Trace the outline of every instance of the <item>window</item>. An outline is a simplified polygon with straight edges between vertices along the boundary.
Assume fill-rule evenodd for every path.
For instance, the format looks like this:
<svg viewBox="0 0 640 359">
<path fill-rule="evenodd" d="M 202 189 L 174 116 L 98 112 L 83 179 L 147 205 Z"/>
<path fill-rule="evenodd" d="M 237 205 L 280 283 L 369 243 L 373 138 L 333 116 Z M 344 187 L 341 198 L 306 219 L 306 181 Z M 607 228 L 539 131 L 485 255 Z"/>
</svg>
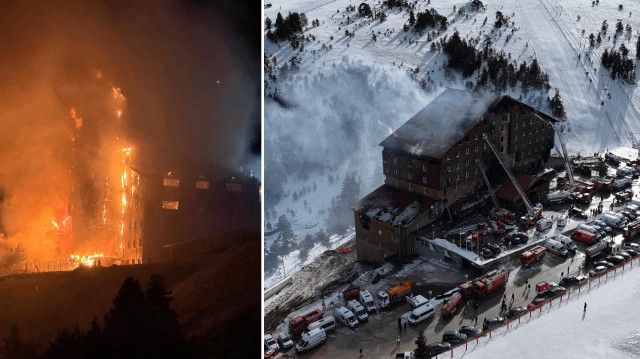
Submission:
<svg viewBox="0 0 640 359">
<path fill-rule="evenodd" d="M 407 168 L 412 168 L 413 167 L 410 161 L 407 163 Z"/>
<path fill-rule="evenodd" d="M 477 144 L 475 147 L 475 153 L 476 151 L 477 153 L 479 148 Z"/>
<path fill-rule="evenodd" d="M 408 179 L 412 179 L 412 173 L 410 172 L 409 171 L 407 175 Z"/>
<path fill-rule="evenodd" d="M 412 191 L 413 191 L 413 187 L 412 184 L 409 184 L 409 190 Z"/>
<path fill-rule="evenodd" d="M 382 231 L 379 229 L 378 231 L 378 235 L 381 236 L 382 235 Z"/>
<path fill-rule="evenodd" d="M 470 152 L 470 148 L 466 148 L 465 151 L 466 154 L 468 155 Z"/>
<path fill-rule="evenodd" d="M 394 169 L 394 175 L 398 176 L 396 175 L 398 175 L 398 170 L 396 169 Z"/>
<path fill-rule="evenodd" d="M 504 152 L 504 146 L 500 146 L 500 152 Z"/>
<path fill-rule="evenodd" d="M 447 172 L 451 172 L 451 166 L 449 165 L 447 165 Z"/>
<path fill-rule="evenodd" d="M 397 164 L 397 159 L 395 156 L 393 159 L 393 163 L 396 164 Z"/>
<path fill-rule="evenodd" d="M 460 163 L 456 163 L 456 171 L 460 169 Z"/>
<path fill-rule="evenodd" d="M 480 163 L 480 159 L 476 158 L 475 161 L 476 164 Z"/>
<path fill-rule="evenodd" d="M 460 175 L 456 175 L 456 182 L 460 181 Z"/>
<path fill-rule="evenodd" d="M 165 209 L 174 210 L 178 210 L 179 205 L 179 201 L 163 201 L 162 204 L 162 208 Z"/>
<path fill-rule="evenodd" d="M 163 185 L 166 187 L 179 187 L 179 181 L 178 179 L 170 178 L 164 178 Z"/>
<path fill-rule="evenodd" d="M 456 157 L 460 157 L 460 151 L 456 151 Z"/>
<path fill-rule="evenodd" d="M 475 134 L 474 139 L 477 141 L 479 137 L 478 138 L 478 134 Z"/>
<path fill-rule="evenodd" d="M 195 187 L 198 189 L 209 189 L 209 181 L 203 180 L 199 180 L 197 181 L 196 182 Z"/>
<path fill-rule="evenodd" d="M 427 182 L 427 177 L 422 176 L 424 177 L 422 177 L 422 181 L 425 185 Z"/>
<path fill-rule="evenodd" d="M 447 178 L 447 184 L 450 184 L 451 182 L 451 178 Z"/>
<path fill-rule="evenodd" d="M 502 132 L 504 132 L 505 128 L 505 126 L 503 125 L 501 125 L 500 130 Z"/>
<path fill-rule="evenodd" d="M 448 161 L 452 158 L 449 157 L 451 156 L 447 154 L 446 156 L 446 160 Z"/>
<path fill-rule="evenodd" d="M 483 145 L 483 149 L 486 149 L 487 148 L 487 144 L 486 141 Z"/>
<path fill-rule="evenodd" d="M 427 165 L 425 164 L 422 165 L 422 170 L 423 172 L 427 172 Z"/>
<path fill-rule="evenodd" d="M 465 171 L 465 178 L 469 178 L 469 172 L 467 171 Z"/>
<path fill-rule="evenodd" d="M 504 141 L 504 136 L 501 136 L 500 139 L 500 143 L 503 143 Z"/>
<path fill-rule="evenodd" d="M 515 125 L 515 129 L 519 128 L 518 127 L 518 122 L 516 122 Z"/>
</svg>

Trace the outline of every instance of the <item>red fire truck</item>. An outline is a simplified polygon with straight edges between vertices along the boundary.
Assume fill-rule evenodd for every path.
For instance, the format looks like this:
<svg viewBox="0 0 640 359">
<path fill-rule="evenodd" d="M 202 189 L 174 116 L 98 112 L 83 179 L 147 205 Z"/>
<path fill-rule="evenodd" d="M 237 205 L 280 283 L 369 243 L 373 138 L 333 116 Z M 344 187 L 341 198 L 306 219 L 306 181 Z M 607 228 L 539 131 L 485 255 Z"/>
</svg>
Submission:
<svg viewBox="0 0 640 359">
<path fill-rule="evenodd" d="M 479 297 L 483 297 L 493 292 L 499 288 L 505 286 L 508 280 L 509 272 L 503 268 L 499 268 L 489 272 L 485 275 L 476 279 L 472 284 L 466 283 L 461 284 L 461 291 L 467 295 L 474 294 Z"/>
<path fill-rule="evenodd" d="M 441 312 L 444 317 L 452 317 L 455 312 L 457 307 L 461 302 L 463 298 L 460 292 L 456 293 L 445 303 L 441 309 Z"/>
<path fill-rule="evenodd" d="M 520 261 L 522 266 L 527 266 L 534 262 L 539 260 L 544 257 L 546 250 L 543 246 L 537 245 L 529 250 L 522 253 L 520 257 Z"/>
<path fill-rule="evenodd" d="M 312 311 L 301 316 L 297 316 L 290 320 L 289 325 L 289 333 L 292 335 L 297 335 L 301 333 L 306 329 L 308 325 L 323 318 L 324 314 L 322 310 L 316 309 Z"/>
</svg>

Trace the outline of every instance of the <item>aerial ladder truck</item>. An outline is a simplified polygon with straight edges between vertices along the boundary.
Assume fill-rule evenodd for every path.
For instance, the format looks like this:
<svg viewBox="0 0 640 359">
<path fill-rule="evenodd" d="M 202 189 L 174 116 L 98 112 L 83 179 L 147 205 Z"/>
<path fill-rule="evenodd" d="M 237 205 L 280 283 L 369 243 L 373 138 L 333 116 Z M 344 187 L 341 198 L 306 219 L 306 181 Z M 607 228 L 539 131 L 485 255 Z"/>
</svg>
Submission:
<svg viewBox="0 0 640 359">
<path fill-rule="evenodd" d="M 565 143 L 563 139 L 562 132 L 558 127 L 551 123 L 550 123 L 535 113 L 532 113 L 542 121 L 549 124 L 557 134 L 561 145 L 562 151 L 560 151 L 555 143 L 554 144 L 556 151 L 565 165 L 570 186 L 569 188 L 569 192 L 574 192 L 576 187 L 567 152 Z"/>
<path fill-rule="evenodd" d="M 496 221 L 505 223 L 510 224 L 514 224 L 515 220 L 515 214 L 505 209 L 501 208 L 498 202 L 493 189 L 483 168 L 479 162 L 478 166 L 484 180 L 486 184 L 493 203 L 494 208 L 490 211 L 489 216 L 491 219 L 495 219 Z M 500 225 L 498 222 L 498 227 L 500 230 Z"/>
<path fill-rule="evenodd" d="M 483 133 L 482 137 L 487 143 L 493 152 L 497 159 L 500 164 L 503 168 L 519 194 L 527 210 L 527 213 L 523 219 L 523 224 L 527 230 L 530 226 L 535 226 L 537 220 L 542 217 L 542 210 L 541 206 L 534 207 L 529 200 L 525 193 L 522 189 L 518 183 L 516 178 L 510 170 L 504 163 L 495 147 L 488 137 L 486 133 Z"/>
</svg>

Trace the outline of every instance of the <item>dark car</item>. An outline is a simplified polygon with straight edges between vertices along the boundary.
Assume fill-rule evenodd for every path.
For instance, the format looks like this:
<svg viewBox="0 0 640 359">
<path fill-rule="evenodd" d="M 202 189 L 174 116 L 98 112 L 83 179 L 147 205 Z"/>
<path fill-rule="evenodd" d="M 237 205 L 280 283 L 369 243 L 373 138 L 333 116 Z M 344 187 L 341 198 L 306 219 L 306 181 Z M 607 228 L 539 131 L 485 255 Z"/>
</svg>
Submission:
<svg viewBox="0 0 640 359">
<path fill-rule="evenodd" d="M 604 260 L 611 263 L 615 265 L 617 265 L 625 261 L 624 257 L 617 255 L 611 255 L 607 257 Z"/>
<path fill-rule="evenodd" d="M 640 251 L 640 244 L 628 242 L 626 242 L 622 244 L 622 247 L 626 249 L 633 249 L 637 251 Z"/>
<path fill-rule="evenodd" d="M 565 288 L 561 286 L 556 286 L 538 295 L 538 297 L 548 299 L 553 299 L 561 296 L 562 295 L 566 294 L 566 288 Z"/>
<path fill-rule="evenodd" d="M 607 270 L 608 269 L 604 266 L 596 266 L 595 268 L 590 271 L 589 272 L 589 276 L 592 277 L 598 276 L 606 272 Z"/>
<path fill-rule="evenodd" d="M 637 216 L 635 213 L 625 210 L 618 212 L 631 220 L 632 220 L 638 217 Z"/>
<path fill-rule="evenodd" d="M 491 317 L 485 320 L 483 324 L 483 330 L 487 331 L 486 330 L 495 328 L 500 326 L 505 322 L 505 318 L 500 316 L 497 317 Z"/>
<path fill-rule="evenodd" d="M 627 253 L 633 258 L 637 257 L 640 253 L 639 251 L 634 249 L 628 248 L 627 248 L 623 251 Z"/>
<path fill-rule="evenodd" d="M 526 307 L 522 306 L 518 306 L 509 310 L 505 315 L 506 319 L 510 319 L 529 312 L 529 311 Z"/>
<path fill-rule="evenodd" d="M 480 255 L 484 258 L 491 258 L 495 255 L 493 251 L 490 249 L 486 247 L 485 247 L 481 249 Z"/>
<path fill-rule="evenodd" d="M 578 208 L 573 207 L 569 212 L 569 215 L 572 217 L 578 217 L 576 218 L 586 219 L 587 217 L 587 216 L 586 212 L 583 211 Z"/>
<path fill-rule="evenodd" d="M 627 261 L 631 259 L 632 257 L 630 254 L 625 251 L 619 251 L 621 252 L 617 252 L 616 255 L 619 256 L 623 257 L 625 261 Z"/>
<path fill-rule="evenodd" d="M 519 239 L 522 243 L 527 243 L 529 239 L 527 233 L 521 232 L 517 232 L 511 235 L 513 236 L 511 237 Z"/>
<path fill-rule="evenodd" d="M 560 282 L 560 286 L 561 285 L 565 287 L 572 286 L 577 286 L 577 285 L 585 283 L 588 279 L 587 277 L 583 276 L 566 276 L 568 277 L 563 277 Z"/>
<path fill-rule="evenodd" d="M 465 334 L 468 338 L 475 338 L 477 334 L 478 336 L 482 334 L 481 330 L 472 326 L 463 326 L 459 328 L 459 333 Z"/>
<path fill-rule="evenodd" d="M 451 347 L 451 344 L 447 343 L 439 342 L 435 342 L 427 345 L 427 349 L 429 354 L 429 356 L 433 356 L 449 351 Z"/>
<path fill-rule="evenodd" d="M 452 345 L 463 343 L 467 338 L 466 334 L 461 333 L 453 331 L 445 331 L 442 338 L 442 342 L 447 342 L 451 344 Z"/>
<path fill-rule="evenodd" d="M 486 244 L 486 247 L 490 249 L 493 253 L 494 255 L 498 255 L 501 253 L 501 249 L 500 248 L 497 244 L 493 243 L 488 243 L 490 244 Z"/>
<path fill-rule="evenodd" d="M 614 265 L 614 264 L 605 260 L 601 260 L 594 263 L 594 268 L 599 266 L 603 266 L 607 268 L 608 269 L 613 267 Z"/>
</svg>

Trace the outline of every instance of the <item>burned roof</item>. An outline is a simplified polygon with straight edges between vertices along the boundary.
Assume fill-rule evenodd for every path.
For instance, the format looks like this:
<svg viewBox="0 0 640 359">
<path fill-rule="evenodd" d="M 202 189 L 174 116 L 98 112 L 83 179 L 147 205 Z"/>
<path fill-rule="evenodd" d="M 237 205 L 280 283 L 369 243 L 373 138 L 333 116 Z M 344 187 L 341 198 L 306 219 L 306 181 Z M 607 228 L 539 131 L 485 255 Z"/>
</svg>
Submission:
<svg viewBox="0 0 640 359">
<path fill-rule="evenodd" d="M 422 157 L 426 156 L 439 159 L 449 149 L 459 141 L 476 125 L 480 122 L 484 115 L 500 101 L 503 97 L 496 94 L 475 92 L 453 89 L 447 89 L 420 111 L 385 139 L 380 145 L 386 148 L 394 149 Z"/>
<path fill-rule="evenodd" d="M 385 222 L 395 227 L 406 227 L 412 223 L 425 212 L 429 210 L 431 206 L 435 201 L 427 197 L 421 196 L 386 185 L 382 185 L 350 207 L 355 211 L 362 213 L 381 222 Z"/>
<path fill-rule="evenodd" d="M 447 89 L 379 144 L 383 147 L 407 153 L 415 156 L 441 159 L 445 153 L 457 143 L 493 109 L 501 102 L 506 99 L 524 106 L 547 120 L 557 122 L 553 118 L 508 96 L 504 96 L 496 94 L 453 89 Z"/>
</svg>

